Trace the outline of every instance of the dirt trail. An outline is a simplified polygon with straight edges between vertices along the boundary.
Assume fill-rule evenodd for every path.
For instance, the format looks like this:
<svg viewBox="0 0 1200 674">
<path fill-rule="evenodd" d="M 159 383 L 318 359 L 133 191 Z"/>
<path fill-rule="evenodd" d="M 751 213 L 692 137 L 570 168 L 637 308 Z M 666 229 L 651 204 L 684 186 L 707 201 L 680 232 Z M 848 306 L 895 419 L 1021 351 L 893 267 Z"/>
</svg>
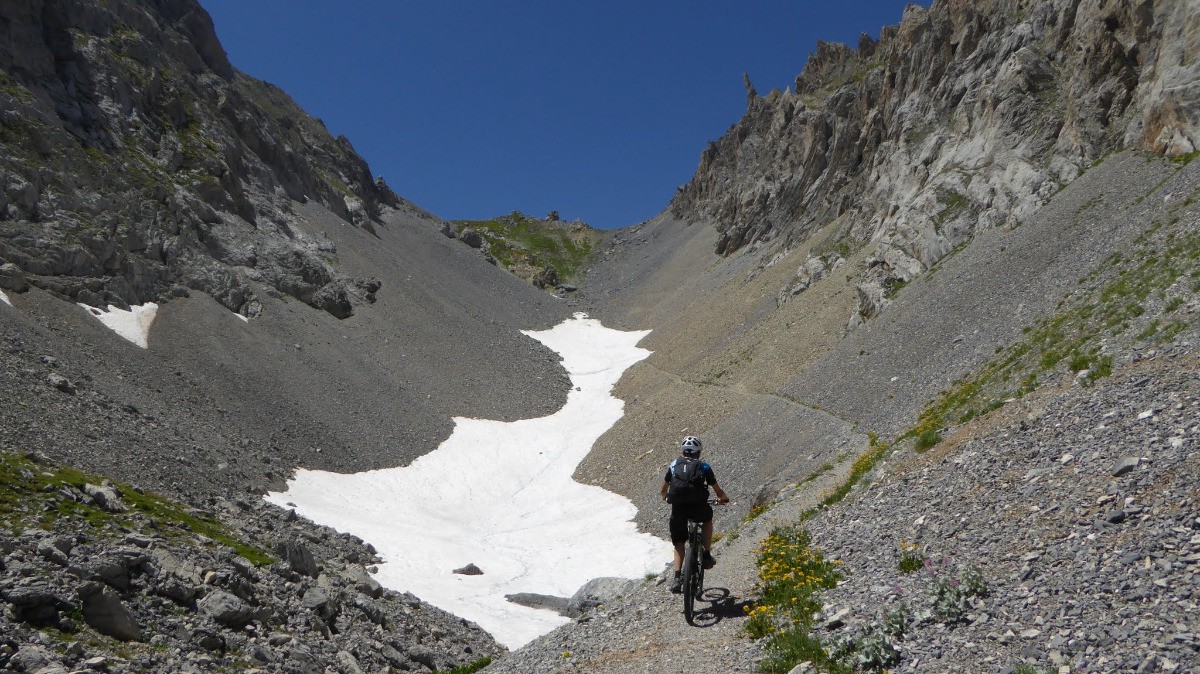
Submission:
<svg viewBox="0 0 1200 674">
<path fill-rule="evenodd" d="M 744 633 L 746 609 L 754 601 L 756 576 L 755 551 L 760 540 L 778 523 L 794 521 L 801 512 L 817 503 L 824 492 L 845 479 L 850 464 L 848 460 L 784 496 L 767 514 L 726 531 L 713 550 L 719 564 L 707 573 L 704 601 L 698 602 L 695 625 L 688 625 L 682 614 L 682 599 L 668 591 L 665 574 L 649 581 L 633 593 L 535 641 L 484 670 L 490 674 L 540 672 L 585 672 L 589 674 L 662 674 L 681 671 L 697 674 L 753 671 L 762 654 L 759 644 L 750 640 Z"/>
</svg>

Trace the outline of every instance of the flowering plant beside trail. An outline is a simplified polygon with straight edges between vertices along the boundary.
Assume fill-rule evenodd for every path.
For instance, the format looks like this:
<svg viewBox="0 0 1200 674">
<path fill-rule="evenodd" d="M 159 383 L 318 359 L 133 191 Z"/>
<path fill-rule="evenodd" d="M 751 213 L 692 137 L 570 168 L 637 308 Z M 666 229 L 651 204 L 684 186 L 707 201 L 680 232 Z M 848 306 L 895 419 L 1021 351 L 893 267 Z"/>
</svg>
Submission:
<svg viewBox="0 0 1200 674">
<path fill-rule="evenodd" d="M 827 560 L 818 549 L 812 546 L 810 534 L 797 524 L 776 527 L 760 544 L 756 556 L 759 580 L 757 587 L 761 598 L 754 607 L 747 610 L 749 617 L 745 628 L 753 639 L 767 638 L 766 649 L 769 657 L 761 665 L 764 672 L 786 672 L 800 662 L 821 663 L 826 671 L 836 671 L 836 663 L 828 663 L 828 656 L 818 639 L 811 635 L 812 618 L 823 606 L 817 595 L 820 590 L 834 588 L 843 575 L 839 569 L 840 562 Z"/>
</svg>

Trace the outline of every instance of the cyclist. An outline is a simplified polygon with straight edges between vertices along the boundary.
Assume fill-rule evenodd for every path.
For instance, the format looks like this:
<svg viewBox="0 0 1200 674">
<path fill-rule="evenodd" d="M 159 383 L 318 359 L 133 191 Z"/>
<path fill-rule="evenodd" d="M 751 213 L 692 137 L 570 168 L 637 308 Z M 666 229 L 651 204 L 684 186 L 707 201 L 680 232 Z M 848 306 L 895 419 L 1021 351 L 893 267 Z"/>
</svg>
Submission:
<svg viewBox="0 0 1200 674">
<path fill-rule="evenodd" d="M 719 485 L 711 467 L 707 462 L 699 461 L 703 443 L 696 437 L 688 436 L 681 441 L 681 456 L 672 461 L 668 467 L 660 491 L 660 496 L 665 502 L 668 498 L 668 492 L 676 467 L 687 461 L 696 460 L 703 477 L 702 492 L 684 502 L 672 503 L 672 510 L 669 522 L 669 529 L 674 551 L 674 579 L 670 589 L 673 593 L 681 593 L 681 570 L 689 520 L 702 522 L 703 548 L 703 564 L 706 569 L 712 568 L 716 563 L 710 552 L 713 533 L 713 510 L 707 501 L 708 495 L 707 485 L 711 485 L 717 496 L 717 502 L 722 504 L 729 503 L 729 498 Z"/>
</svg>

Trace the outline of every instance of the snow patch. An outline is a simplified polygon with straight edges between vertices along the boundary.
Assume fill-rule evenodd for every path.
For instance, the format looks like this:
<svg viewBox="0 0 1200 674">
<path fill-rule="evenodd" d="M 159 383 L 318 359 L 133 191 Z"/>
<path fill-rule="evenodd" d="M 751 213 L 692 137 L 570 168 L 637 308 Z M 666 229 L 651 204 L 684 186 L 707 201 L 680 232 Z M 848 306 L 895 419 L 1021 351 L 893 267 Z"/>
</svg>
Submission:
<svg viewBox="0 0 1200 674">
<path fill-rule="evenodd" d="M 105 311 L 79 302 L 79 306 L 83 308 L 107 327 L 123 338 L 144 349 L 148 348 L 148 336 L 151 325 L 156 315 L 158 307 L 156 303 L 151 302 L 143 305 L 135 305 L 128 311 L 109 305 Z"/>
<path fill-rule="evenodd" d="M 0 291 L 0 300 L 4 303 L 9 305 L 10 307 L 13 306 L 12 303 L 6 294 L 2 291 Z"/>
<path fill-rule="evenodd" d="M 235 317 L 246 323 L 250 322 L 249 321 L 249 317 L 243 315 L 238 313 L 234 313 Z"/>
<path fill-rule="evenodd" d="M 624 403 L 610 392 L 625 370 L 652 353 L 635 345 L 650 331 L 625 332 L 609 329 L 580 313 L 574 318 L 546 331 L 523 331 L 560 354 L 573 386 L 562 409 L 548 417 L 510 422 L 455 417 L 454 433 L 439 448 L 404 467 L 347 475 L 299 468 L 284 493 L 270 492 L 263 498 L 326 526 L 354 534 L 373 544 L 385 560 L 375 578 L 391 589 L 411 592 L 425 601 L 480 625 L 508 648 L 516 648 L 570 621 L 556 613 L 509 603 L 503 595 L 522 591 L 568 597 L 590 579 L 607 576 L 636 578 L 660 569 L 672 556 L 669 542 L 638 531 L 632 520 L 637 510 L 628 499 L 598 487 L 576 483 L 570 476 L 596 440 L 623 415 Z M 484 573 L 476 576 L 455 575 L 451 570 L 474 562 Z"/>
</svg>

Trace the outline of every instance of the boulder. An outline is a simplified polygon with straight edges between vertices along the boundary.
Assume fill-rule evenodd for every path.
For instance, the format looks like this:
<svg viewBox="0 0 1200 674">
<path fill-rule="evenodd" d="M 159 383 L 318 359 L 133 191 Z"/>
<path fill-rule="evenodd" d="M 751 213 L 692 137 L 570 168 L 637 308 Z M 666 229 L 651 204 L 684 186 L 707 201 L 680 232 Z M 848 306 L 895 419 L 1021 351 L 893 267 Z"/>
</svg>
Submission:
<svg viewBox="0 0 1200 674">
<path fill-rule="evenodd" d="M 1139 465 L 1140 461 L 1139 457 L 1124 457 L 1119 460 L 1112 470 L 1112 475 L 1115 477 L 1119 477 L 1131 472 Z"/>
<path fill-rule="evenodd" d="M 33 644 L 21 645 L 8 661 L 8 668 L 15 671 L 34 672 L 48 672 L 66 671 L 61 664 L 50 651 L 41 646 Z"/>
<path fill-rule="evenodd" d="M 480 233 L 472 229 L 466 229 L 460 234 L 460 239 L 469 246 L 477 249 L 482 247 L 483 243 L 483 238 Z"/>
<path fill-rule="evenodd" d="M 453 570 L 453 573 L 461 575 L 483 575 L 484 572 L 477 566 L 473 563 L 466 564 L 466 566 Z"/>
<path fill-rule="evenodd" d="M 311 588 L 304 593 L 302 600 L 302 606 L 307 609 L 319 611 L 327 606 L 329 602 L 329 598 L 325 591 L 320 588 Z"/>
<path fill-rule="evenodd" d="M 119 591 L 126 591 L 130 588 L 129 567 L 124 559 L 109 557 L 102 557 L 86 560 L 76 566 L 71 566 L 70 571 L 77 576 L 84 579 L 98 581 Z"/>
<path fill-rule="evenodd" d="M 383 589 L 380 583 L 370 576 L 363 567 L 357 566 L 350 566 L 343 574 L 346 579 L 353 585 L 356 590 L 372 598 L 377 598 L 381 597 L 383 593 Z"/>
<path fill-rule="evenodd" d="M 83 616 L 87 624 L 100 633 L 122 641 L 140 641 L 142 636 L 141 630 L 115 591 L 110 588 L 87 582 L 80 590 Z"/>
<path fill-rule="evenodd" d="M 29 284 L 22 270 L 16 265 L 12 263 L 6 263 L 0 266 L 0 290 L 6 290 L 18 293 L 26 292 L 29 288 Z"/>
<path fill-rule="evenodd" d="M 555 269 L 551 267 L 546 267 L 535 274 L 531 280 L 534 286 L 540 289 L 553 288 L 557 286 L 559 282 L 559 278 Z"/>
<path fill-rule="evenodd" d="M 570 597 L 564 597 L 534 593 L 517 593 L 504 595 L 508 601 L 528 607 L 551 610 L 569 618 L 577 618 L 600 605 L 606 604 L 635 590 L 642 582 L 636 579 L 603 577 L 590 580 L 582 586 Z"/>
<path fill-rule="evenodd" d="M 220 635 L 210 630 L 202 629 L 197 629 L 192 631 L 189 641 L 199 647 L 207 651 L 214 652 L 224 652 L 226 647 L 226 640 Z"/>
<path fill-rule="evenodd" d="M 114 486 L 107 483 L 100 485 L 94 485 L 89 483 L 84 485 L 83 491 L 95 501 L 98 506 L 107 511 L 112 512 L 125 512 L 128 508 L 120 499 L 120 491 Z"/>
<path fill-rule="evenodd" d="M 344 319 L 353 315 L 353 306 L 348 297 L 345 287 L 340 283 L 329 283 L 322 287 L 313 295 L 311 305 L 323 310 L 339 319 Z"/>
<path fill-rule="evenodd" d="M 57 625 L 59 618 L 59 611 L 71 609 L 74 605 L 62 597 L 44 581 L 22 579 L 9 586 L 0 586 L 0 599 L 12 605 L 13 616 L 19 621 L 35 625 Z"/>
<path fill-rule="evenodd" d="M 233 629 L 240 629 L 251 621 L 253 613 L 251 607 L 234 595 L 221 590 L 217 590 L 210 593 L 197 602 L 197 608 L 203 613 L 213 618 L 216 622 Z"/>
<path fill-rule="evenodd" d="M 338 652 L 335 656 L 335 661 L 338 671 L 342 674 L 364 674 L 356 658 L 350 653 L 344 650 Z"/>
<path fill-rule="evenodd" d="M 58 373 L 54 372 L 48 375 L 46 379 L 47 383 L 54 388 L 64 393 L 74 395 L 77 389 L 73 383 L 66 377 Z"/>
<path fill-rule="evenodd" d="M 275 551 L 280 560 L 286 562 L 291 571 L 313 578 L 317 578 L 319 574 L 319 568 L 313 556 L 305 544 L 297 540 L 286 541 L 275 545 Z"/>
</svg>

